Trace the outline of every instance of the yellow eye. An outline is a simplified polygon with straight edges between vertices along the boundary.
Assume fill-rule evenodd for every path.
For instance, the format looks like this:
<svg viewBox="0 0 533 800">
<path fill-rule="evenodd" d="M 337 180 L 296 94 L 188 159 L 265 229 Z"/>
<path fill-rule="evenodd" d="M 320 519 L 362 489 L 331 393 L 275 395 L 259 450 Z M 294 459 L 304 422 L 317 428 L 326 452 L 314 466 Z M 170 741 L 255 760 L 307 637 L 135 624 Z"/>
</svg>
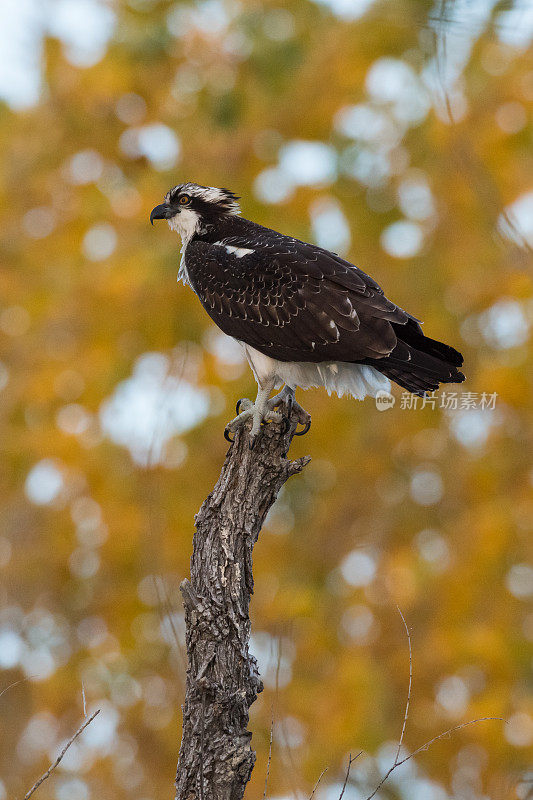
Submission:
<svg viewBox="0 0 533 800">
<path fill-rule="evenodd" d="M 180 196 L 179 201 L 178 201 L 180 205 L 187 205 L 190 201 L 191 200 L 190 196 L 184 194 Z"/>
</svg>

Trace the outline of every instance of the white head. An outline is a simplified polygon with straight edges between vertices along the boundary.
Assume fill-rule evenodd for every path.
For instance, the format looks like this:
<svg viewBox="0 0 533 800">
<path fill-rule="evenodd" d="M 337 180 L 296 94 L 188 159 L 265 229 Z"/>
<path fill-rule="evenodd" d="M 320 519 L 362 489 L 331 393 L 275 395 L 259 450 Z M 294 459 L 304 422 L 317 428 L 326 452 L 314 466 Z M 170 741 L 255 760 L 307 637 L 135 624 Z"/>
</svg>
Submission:
<svg viewBox="0 0 533 800">
<path fill-rule="evenodd" d="M 193 183 L 184 183 L 176 186 L 167 193 L 163 204 L 155 207 L 152 211 L 150 217 L 152 224 L 154 219 L 167 219 L 170 227 L 179 233 L 185 245 L 194 234 L 217 224 L 223 216 L 240 214 L 237 196 L 228 189 L 212 187 L 206 187 Z"/>
</svg>

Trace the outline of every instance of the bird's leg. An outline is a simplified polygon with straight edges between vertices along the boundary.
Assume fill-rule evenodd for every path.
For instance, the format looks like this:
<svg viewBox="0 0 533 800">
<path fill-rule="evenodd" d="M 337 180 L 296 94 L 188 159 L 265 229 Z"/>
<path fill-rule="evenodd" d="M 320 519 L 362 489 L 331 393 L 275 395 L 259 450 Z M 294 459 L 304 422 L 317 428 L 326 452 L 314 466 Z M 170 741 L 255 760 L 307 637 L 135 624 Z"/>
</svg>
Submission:
<svg viewBox="0 0 533 800">
<path fill-rule="evenodd" d="M 258 434 L 262 423 L 272 421 L 279 422 L 282 418 L 281 414 L 273 409 L 269 403 L 269 397 L 275 381 L 271 380 L 259 387 L 255 403 L 245 398 L 240 400 L 237 404 L 237 416 L 230 422 L 226 426 L 224 433 L 225 438 L 231 442 L 230 434 L 235 433 L 237 429 L 251 419 L 252 423 L 250 434 L 250 448 L 253 449 Z"/>
<path fill-rule="evenodd" d="M 296 417 L 297 422 L 304 426 L 300 432 L 294 434 L 300 436 L 307 434 L 311 424 L 311 416 L 300 405 L 295 399 L 295 390 L 286 384 L 281 391 L 267 402 L 268 406 L 272 411 L 277 408 L 283 408 L 282 412 L 284 425 L 284 432 L 287 432 L 290 426 L 292 417 Z"/>
</svg>

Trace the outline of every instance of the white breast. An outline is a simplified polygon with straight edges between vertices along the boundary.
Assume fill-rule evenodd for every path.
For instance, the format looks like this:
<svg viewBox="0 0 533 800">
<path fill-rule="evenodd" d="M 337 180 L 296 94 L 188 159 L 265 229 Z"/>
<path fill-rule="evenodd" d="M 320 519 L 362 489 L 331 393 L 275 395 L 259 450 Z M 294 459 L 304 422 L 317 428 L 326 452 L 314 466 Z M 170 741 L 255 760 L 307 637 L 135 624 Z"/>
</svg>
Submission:
<svg viewBox="0 0 533 800">
<path fill-rule="evenodd" d="M 185 250 L 189 241 L 192 237 L 200 228 L 200 217 L 193 209 L 183 209 L 173 217 L 168 220 L 169 227 L 180 235 L 182 243 L 181 252 L 181 260 L 177 279 L 187 285 L 191 286 L 188 276 L 185 263 Z"/>
</svg>

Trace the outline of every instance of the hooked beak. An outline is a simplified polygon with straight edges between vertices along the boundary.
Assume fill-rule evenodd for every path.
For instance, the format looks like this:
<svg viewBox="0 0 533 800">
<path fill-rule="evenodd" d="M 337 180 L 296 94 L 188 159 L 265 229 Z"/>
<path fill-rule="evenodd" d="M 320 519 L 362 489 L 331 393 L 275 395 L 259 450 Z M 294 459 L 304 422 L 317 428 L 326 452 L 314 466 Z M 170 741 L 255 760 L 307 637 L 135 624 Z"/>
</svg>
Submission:
<svg viewBox="0 0 533 800">
<path fill-rule="evenodd" d="M 152 209 L 150 216 L 150 221 L 153 226 L 153 219 L 168 219 L 170 209 L 168 205 L 164 203 L 157 206 Z"/>
</svg>

